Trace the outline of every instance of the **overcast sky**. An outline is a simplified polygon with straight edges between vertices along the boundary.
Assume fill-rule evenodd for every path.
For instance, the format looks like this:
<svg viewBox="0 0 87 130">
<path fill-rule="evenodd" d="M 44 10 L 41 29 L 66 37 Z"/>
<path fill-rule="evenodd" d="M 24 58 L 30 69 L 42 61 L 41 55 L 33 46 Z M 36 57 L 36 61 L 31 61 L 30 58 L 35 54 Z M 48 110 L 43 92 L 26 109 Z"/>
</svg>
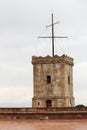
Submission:
<svg viewBox="0 0 87 130">
<path fill-rule="evenodd" d="M 55 54 L 60 55 L 64 54 L 64 53 L 74 58 L 74 75 L 73 73 L 74 81 L 74 94 L 76 105 L 78 104 L 82 104 L 87 105 L 87 0 L 0 0 L 0 107 L 16 107 L 31 106 L 32 99 L 33 95 L 33 74 L 31 60 L 32 62 L 32 55 L 42 56 L 51 55 L 51 40 L 49 39 L 39 39 L 36 37 L 41 36 L 46 36 L 51 35 L 51 28 L 46 29 L 45 27 L 50 24 L 51 24 L 51 13 L 54 13 L 54 20 L 55 22 L 60 21 L 59 25 L 55 25 L 55 35 L 62 36 L 68 36 L 68 39 L 56 39 L 55 42 Z"/>
</svg>

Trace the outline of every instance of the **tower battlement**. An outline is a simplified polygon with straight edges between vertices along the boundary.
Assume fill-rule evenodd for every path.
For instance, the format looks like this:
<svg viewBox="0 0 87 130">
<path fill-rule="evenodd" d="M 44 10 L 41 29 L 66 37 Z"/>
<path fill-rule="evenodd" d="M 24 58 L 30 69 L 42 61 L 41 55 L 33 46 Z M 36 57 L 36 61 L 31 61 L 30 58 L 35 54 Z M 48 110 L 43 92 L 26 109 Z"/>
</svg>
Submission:
<svg viewBox="0 0 87 130">
<path fill-rule="evenodd" d="M 73 66 L 74 64 L 73 58 L 70 57 L 64 54 L 65 55 L 60 56 L 56 55 L 53 57 L 52 57 L 48 55 L 46 57 L 38 56 L 40 57 L 34 56 L 32 56 L 32 62 L 33 66 L 35 64 L 42 64 L 40 63 L 44 64 L 43 63 L 47 64 L 54 63 L 65 63 L 70 65 Z"/>
</svg>

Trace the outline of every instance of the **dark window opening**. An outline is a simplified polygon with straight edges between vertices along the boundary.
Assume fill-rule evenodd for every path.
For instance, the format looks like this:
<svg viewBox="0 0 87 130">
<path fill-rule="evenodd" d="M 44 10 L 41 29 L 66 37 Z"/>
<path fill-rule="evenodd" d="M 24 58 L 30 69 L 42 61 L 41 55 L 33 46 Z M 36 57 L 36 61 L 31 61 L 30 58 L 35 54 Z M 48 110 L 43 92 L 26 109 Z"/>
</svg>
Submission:
<svg viewBox="0 0 87 130">
<path fill-rule="evenodd" d="M 40 104 L 40 102 L 38 102 L 38 107 Z"/>
<path fill-rule="evenodd" d="M 68 76 L 68 84 L 70 84 L 70 76 Z"/>
<path fill-rule="evenodd" d="M 50 100 L 46 100 L 46 107 L 48 108 L 52 107 L 52 101 Z"/>
<path fill-rule="evenodd" d="M 51 76 L 48 75 L 47 78 L 47 82 L 48 84 L 51 83 Z"/>
</svg>

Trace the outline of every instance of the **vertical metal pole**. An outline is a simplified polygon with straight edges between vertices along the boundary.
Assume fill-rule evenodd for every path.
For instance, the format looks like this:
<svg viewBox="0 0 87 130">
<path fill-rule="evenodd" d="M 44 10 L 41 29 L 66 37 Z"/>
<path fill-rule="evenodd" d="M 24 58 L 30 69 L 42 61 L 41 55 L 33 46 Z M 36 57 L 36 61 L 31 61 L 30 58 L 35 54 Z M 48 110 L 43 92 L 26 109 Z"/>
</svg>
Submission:
<svg viewBox="0 0 87 130">
<path fill-rule="evenodd" d="M 53 17 L 53 12 L 52 14 L 52 55 L 54 58 L 54 30 Z"/>
</svg>

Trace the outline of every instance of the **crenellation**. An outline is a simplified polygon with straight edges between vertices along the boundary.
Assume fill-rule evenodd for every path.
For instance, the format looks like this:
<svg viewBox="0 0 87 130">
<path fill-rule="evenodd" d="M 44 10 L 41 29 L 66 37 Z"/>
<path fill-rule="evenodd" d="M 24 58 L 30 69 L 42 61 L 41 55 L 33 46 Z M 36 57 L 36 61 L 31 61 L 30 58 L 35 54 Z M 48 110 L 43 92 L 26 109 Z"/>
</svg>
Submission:
<svg viewBox="0 0 87 130">
<path fill-rule="evenodd" d="M 60 56 L 56 55 L 53 57 L 52 57 L 48 55 L 44 57 L 40 56 L 39 57 L 35 56 L 32 56 L 32 62 L 33 66 L 35 64 L 41 64 L 45 63 L 46 64 L 55 63 L 53 64 L 58 63 L 62 63 L 60 62 L 65 63 L 72 65 L 73 66 L 74 65 L 73 60 L 74 59 L 70 57 L 64 54 L 65 55 Z"/>
</svg>

